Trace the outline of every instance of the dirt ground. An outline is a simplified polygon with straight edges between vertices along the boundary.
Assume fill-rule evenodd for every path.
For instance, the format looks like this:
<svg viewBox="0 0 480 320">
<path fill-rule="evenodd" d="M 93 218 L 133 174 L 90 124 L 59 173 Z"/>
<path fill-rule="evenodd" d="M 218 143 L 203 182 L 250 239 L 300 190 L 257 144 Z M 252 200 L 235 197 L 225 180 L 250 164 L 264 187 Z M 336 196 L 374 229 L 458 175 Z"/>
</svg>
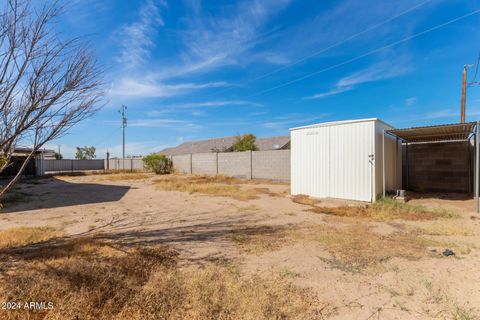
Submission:
<svg viewBox="0 0 480 320">
<path fill-rule="evenodd" d="M 259 192 L 250 200 L 238 200 L 228 196 L 218 196 L 196 192 L 167 191 L 157 187 L 159 176 L 137 175 L 130 178 L 126 175 L 88 175 L 84 176 L 62 176 L 22 182 L 17 191 L 23 199 L 6 206 L 0 213 L 0 231 L 16 227 L 50 227 L 64 231 L 67 236 L 75 237 L 89 235 L 128 243 L 157 244 L 169 244 L 178 250 L 187 263 L 200 265 L 214 261 L 230 261 L 238 266 L 243 273 L 267 276 L 273 273 L 279 274 L 298 286 L 312 289 L 324 306 L 326 317 L 330 319 L 477 319 L 480 315 L 480 216 L 474 212 L 473 200 L 425 198 L 414 199 L 409 203 L 446 209 L 455 213 L 456 217 L 431 220 L 382 220 L 341 217 L 311 211 L 311 206 L 294 202 L 288 195 L 289 185 L 265 182 L 253 184 L 241 181 L 235 184 L 243 190 L 251 189 Z M 324 207 L 355 205 L 359 203 L 323 199 L 320 203 Z M 446 257 L 441 254 L 446 249 L 452 249 L 455 255 Z"/>
</svg>

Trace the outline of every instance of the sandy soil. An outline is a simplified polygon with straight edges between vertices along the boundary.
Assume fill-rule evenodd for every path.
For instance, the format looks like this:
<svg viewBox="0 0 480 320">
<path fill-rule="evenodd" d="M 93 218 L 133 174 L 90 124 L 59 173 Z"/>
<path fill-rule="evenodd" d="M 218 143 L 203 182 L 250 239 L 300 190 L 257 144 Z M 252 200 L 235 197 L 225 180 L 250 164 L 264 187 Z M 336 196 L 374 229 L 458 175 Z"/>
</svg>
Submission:
<svg viewBox="0 0 480 320">
<path fill-rule="evenodd" d="M 245 252 L 228 237 L 233 230 L 253 229 L 268 226 L 290 229 L 296 226 L 308 226 L 336 222 L 326 219 L 326 215 L 307 212 L 308 206 L 295 203 L 287 196 L 262 195 L 259 199 L 240 201 L 229 198 L 158 190 L 153 184 L 156 177 L 150 176 L 143 179 L 110 181 L 106 175 L 49 178 L 22 184 L 19 190 L 30 195 L 21 203 L 5 208 L 0 215 L 0 230 L 21 226 L 48 226 L 64 230 L 69 236 L 97 235 L 130 243 L 167 243 L 177 248 L 190 263 L 204 263 L 227 258 L 238 264 L 245 273 L 259 273 L 266 276 L 273 272 L 283 273 L 298 285 L 311 288 L 326 305 L 328 317 L 334 319 L 450 319 L 464 311 L 474 315 L 480 315 L 480 249 L 480 218 L 473 212 L 474 204 L 472 200 L 435 199 L 431 198 L 415 199 L 411 202 L 455 209 L 462 218 L 440 222 L 451 223 L 469 230 L 468 235 L 441 235 L 437 237 L 469 249 L 450 257 L 436 256 L 413 261 L 396 257 L 383 262 L 381 266 L 364 272 L 342 270 L 328 262 L 329 253 L 319 242 L 297 241 L 283 245 L 277 249 L 260 252 Z M 378 222 L 366 221 L 378 234 L 389 234 L 405 222 Z M 247 185 L 243 188 L 265 187 L 276 193 L 288 192 L 288 185 L 273 184 Z M 324 206 L 342 205 L 347 202 L 336 200 L 322 200 Z M 410 226 L 423 226 L 431 222 L 409 221 Z"/>
</svg>

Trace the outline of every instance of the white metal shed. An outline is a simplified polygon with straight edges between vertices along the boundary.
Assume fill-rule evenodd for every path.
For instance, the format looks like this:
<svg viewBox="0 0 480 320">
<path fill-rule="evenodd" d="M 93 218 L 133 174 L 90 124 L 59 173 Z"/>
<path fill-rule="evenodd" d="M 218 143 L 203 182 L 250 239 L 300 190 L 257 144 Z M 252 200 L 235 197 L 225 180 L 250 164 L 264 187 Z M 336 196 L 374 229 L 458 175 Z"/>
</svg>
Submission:
<svg viewBox="0 0 480 320">
<path fill-rule="evenodd" d="M 401 145 L 396 138 L 389 135 L 384 135 L 385 130 L 392 130 L 393 127 L 376 118 L 345 121 L 329 122 L 290 129 L 291 137 L 291 191 L 292 195 L 301 194 L 322 198 L 326 197 L 375 202 L 378 195 L 382 194 L 384 183 L 386 190 L 392 190 L 401 189 Z M 385 182 L 383 181 L 384 165 L 385 162 Z"/>
</svg>

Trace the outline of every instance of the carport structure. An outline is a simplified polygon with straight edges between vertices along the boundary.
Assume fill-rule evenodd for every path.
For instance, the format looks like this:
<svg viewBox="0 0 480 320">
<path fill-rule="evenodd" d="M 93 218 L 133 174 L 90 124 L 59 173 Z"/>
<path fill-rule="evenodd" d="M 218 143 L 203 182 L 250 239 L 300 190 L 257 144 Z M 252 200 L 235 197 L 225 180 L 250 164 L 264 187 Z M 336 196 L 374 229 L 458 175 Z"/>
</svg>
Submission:
<svg viewBox="0 0 480 320">
<path fill-rule="evenodd" d="M 480 157 L 479 142 L 480 122 L 470 122 L 466 123 L 461 123 L 400 129 L 384 130 L 383 143 L 385 143 L 385 136 L 388 135 L 395 137 L 398 145 L 399 140 L 404 146 L 404 150 L 406 158 L 406 166 L 403 167 L 406 172 L 406 189 L 408 190 L 410 186 L 409 180 L 410 160 L 416 160 L 409 158 L 409 148 L 413 145 L 423 147 L 428 151 L 429 146 L 437 146 L 442 143 L 465 143 L 468 161 L 473 158 L 473 166 L 469 165 L 465 169 L 467 173 L 467 183 L 471 186 L 472 176 L 471 168 L 473 167 L 473 187 L 476 209 L 478 213 L 480 209 L 479 204 L 479 177 Z M 449 172 L 443 171 L 448 174 L 444 178 L 455 175 L 455 171 L 452 166 Z M 385 172 L 383 172 L 383 196 L 386 192 L 385 183 Z M 448 160 L 441 164 L 444 167 L 448 167 Z M 470 156 L 470 151 L 473 147 L 473 157 Z M 450 155 L 452 157 L 461 156 L 460 154 Z"/>
</svg>

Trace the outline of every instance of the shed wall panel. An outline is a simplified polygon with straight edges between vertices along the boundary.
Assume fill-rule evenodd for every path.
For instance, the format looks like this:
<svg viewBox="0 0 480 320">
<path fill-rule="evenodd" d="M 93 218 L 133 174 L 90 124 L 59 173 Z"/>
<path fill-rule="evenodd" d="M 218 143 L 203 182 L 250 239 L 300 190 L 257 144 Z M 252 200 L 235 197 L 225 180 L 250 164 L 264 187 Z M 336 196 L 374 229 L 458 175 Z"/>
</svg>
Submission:
<svg viewBox="0 0 480 320">
<path fill-rule="evenodd" d="M 316 197 L 329 197 L 365 201 L 375 200 L 375 194 L 382 191 L 382 142 L 383 130 L 393 128 L 375 119 L 353 121 L 322 124 L 291 130 L 291 188 L 292 194 L 305 194 Z M 386 151 L 387 187 L 392 188 L 398 184 L 396 172 L 399 167 L 395 160 L 397 155 L 395 141 L 387 138 L 386 145 Z"/>
</svg>

